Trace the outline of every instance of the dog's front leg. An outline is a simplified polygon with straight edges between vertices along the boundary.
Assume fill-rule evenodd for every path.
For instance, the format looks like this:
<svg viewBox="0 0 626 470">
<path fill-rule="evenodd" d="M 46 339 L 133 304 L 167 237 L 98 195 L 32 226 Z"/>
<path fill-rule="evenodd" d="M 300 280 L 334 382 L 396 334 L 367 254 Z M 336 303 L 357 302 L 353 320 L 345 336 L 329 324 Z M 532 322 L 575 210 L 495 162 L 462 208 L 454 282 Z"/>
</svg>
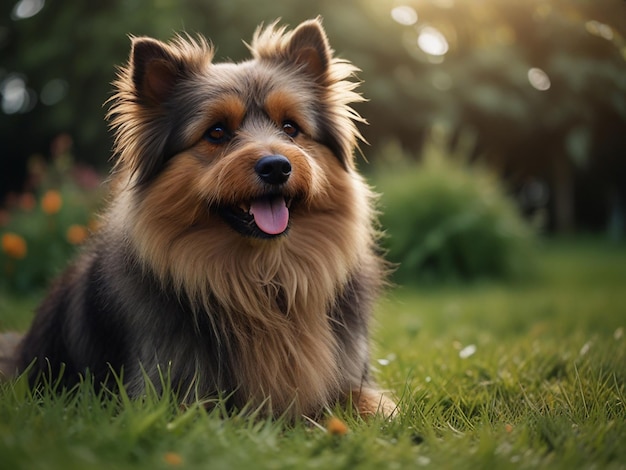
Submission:
<svg viewBox="0 0 626 470">
<path fill-rule="evenodd" d="M 398 408 L 397 404 L 380 390 L 372 388 L 364 387 L 350 391 L 349 399 L 362 418 L 367 418 L 380 415 L 386 418 L 390 418 L 395 417 L 398 412 Z"/>
</svg>

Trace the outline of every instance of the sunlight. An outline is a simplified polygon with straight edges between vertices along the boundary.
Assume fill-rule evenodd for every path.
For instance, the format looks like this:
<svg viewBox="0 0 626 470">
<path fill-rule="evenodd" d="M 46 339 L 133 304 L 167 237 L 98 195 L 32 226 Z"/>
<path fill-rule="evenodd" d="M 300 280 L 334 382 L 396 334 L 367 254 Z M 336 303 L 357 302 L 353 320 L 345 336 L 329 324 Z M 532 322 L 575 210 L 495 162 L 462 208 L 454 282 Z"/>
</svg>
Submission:
<svg viewBox="0 0 626 470">
<path fill-rule="evenodd" d="M 36 15 L 38 13 L 43 9 L 46 0 L 20 0 L 14 7 L 11 15 L 12 19 L 17 20 L 26 19 Z"/>
<path fill-rule="evenodd" d="M 420 32 L 417 39 L 417 44 L 422 51 L 432 56 L 443 56 L 448 52 L 449 46 L 447 41 L 443 34 L 437 29 L 433 27 L 424 27 Z"/>
<path fill-rule="evenodd" d="M 29 111 L 35 103 L 37 97 L 31 96 L 31 91 L 27 89 L 24 79 L 17 75 L 9 75 L 0 85 L 0 92 L 2 96 L 1 106 L 2 110 L 5 114 L 13 114 Z"/>
<path fill-rule="evenodd" d="M 456 5 L 455 4 L 454 0 L 430 0 L 433 4 L 440 8 L 443 8 L 448 9 L 452 8 Z"/>
<path fill-rule="evenodd" d="M 607 40 L 613 40 L 614 36 L 613 29 L 609 25 L 593 20 L 585 22 L 585 28 L 590 34 L 601 37 Z"/>
<path fill-rule="evenodd" d="M 391 16 L 397 23 L 408 26 L 412 25 L 416 23 L 418 18 L 417 12 L 412 7 L 408 6 L 399 6 L 391 9 Z"/>
<path fill-rule="evenodd" d="M 551 82 L 549 77 L 546 72 L 539 68 L 530 68 L 527 75 L 530 83 L 534 88 L 540 91 L 547 91 L 551 86 Z"/>
</svg>

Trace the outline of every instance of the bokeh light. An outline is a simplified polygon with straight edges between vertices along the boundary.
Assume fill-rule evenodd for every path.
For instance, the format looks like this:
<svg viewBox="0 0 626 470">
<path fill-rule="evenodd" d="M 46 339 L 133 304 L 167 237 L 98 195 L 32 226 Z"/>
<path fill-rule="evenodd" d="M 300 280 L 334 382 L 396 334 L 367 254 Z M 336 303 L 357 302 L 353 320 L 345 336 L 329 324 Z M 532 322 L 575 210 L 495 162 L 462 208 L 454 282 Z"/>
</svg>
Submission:
<svg viewBox="0 0 626 470">
<path fill-rule="evenodd" d="M 66 81 L 61 79 L 54 79 L 47 82 L 43 87 L 40 94 L 40 99 L 43 104 L 49 106 L 53 105 L 59 102 L 64 98 L 67 93 L 68 85 Z"/>
<path fill-rule="evenodd" d="M 527 75 L 530 83 L 534 88 L 540 91 L 547 91 L 551 86 L 551 82 L 549 77 L 546 72 L 539 68 L 530 68 Z"/>
<path fill-rule="evenodd" d="M 416 11 L 412 7 L 408 6 L 399 6 L 391 9 L 391 16 L 396 22 L 400 24 L 409 26 L 415 24 L 418 19 L 418 15 Z"/>
<path fill-rule="evenodd" d="M 17 20 L 26 19 L 34 16 L 42 10 L 45 4 L 45 0 L 20 0 L 14 7 L 11 15 L 12 19 Z"/>
<path fill-rule="evenodd" d="M 417 39 L 417 44 L 422 51 L 432 56 L 443 56 L 448 52 L 449 46 L 445 36 L 436 28 L 428 26 L 421 29 Z"/>
<path fill-rule="evenodd" d="M 607 40 L 613 40 L 614 36 L 613 29 L 609 25 L 593 20 L 585 22 L 585 27 L 588 32 L 593 35 L 601 37 Z"/>
<path fill-rule="evenodd" d="M 2 111 L 6 114 L 14 114 L 27 112 L 33 108 L 36 103 L 37 98 L 34 91 L 26 87 L 26 83 L 23 77 L 17 74 L 11 74 L 0 83 L 0 92 L 2 96 L 1 105 Z"/>
<path fill-rule="evenodd" d="M 434 88 L 440 91 L 446 91 L 452 88 L 453 84 L 452 77 L 448 73 L 441 71 L 435 71 L 431 77 L 431 82 Z"/>
</svg>

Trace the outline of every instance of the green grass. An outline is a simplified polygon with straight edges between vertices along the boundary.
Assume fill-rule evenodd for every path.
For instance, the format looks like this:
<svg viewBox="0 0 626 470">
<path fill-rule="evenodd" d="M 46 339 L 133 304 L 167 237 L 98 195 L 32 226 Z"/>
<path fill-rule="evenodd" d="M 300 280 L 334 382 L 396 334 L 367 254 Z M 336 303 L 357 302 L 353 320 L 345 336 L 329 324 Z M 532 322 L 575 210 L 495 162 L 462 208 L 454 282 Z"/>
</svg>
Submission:
<svg viewBox="0 0 626 470">
<path fill-rule="evenodd" d="M 32 394 L 21 380 L 0 387 L 0 469 L 235 468 L 453 468 L 626 468 L 626 247 L 595 242 L 559 242 L 540 246 L 539 279 L 528 283 L 394 289 L 379 306 L 373 362 L 382 385 L 400 397 L 402 411 L 392 423 L 377 419 L 366 423 L 340 410 L 334 410 L 350 426 L 348 435 L 330 435 L 317 426 L 301 422 L 289 427 L 286 423 L 223 416 L 218 408 L 210 412 L 199 406 L 181 410 L 171 398 L 159 398 L 151 393 L 144 400 L 130 401 L 125 397 L 95 396 L 85 384 L 74 395 Z M 5 296 L 0 301 L 0 327 L 20 327 L 29 321 L 24 313 L 37 299 L 12 299 Z"/>
</svg>

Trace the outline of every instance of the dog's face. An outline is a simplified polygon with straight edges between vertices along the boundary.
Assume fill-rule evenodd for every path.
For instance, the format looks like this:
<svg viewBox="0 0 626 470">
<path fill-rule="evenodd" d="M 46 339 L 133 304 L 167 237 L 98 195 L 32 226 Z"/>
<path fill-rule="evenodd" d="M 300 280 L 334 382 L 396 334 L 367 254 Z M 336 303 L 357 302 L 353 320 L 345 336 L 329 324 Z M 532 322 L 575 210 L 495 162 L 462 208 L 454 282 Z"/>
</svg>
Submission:
<svg viewBox="0 0 626 470">
<path fill-rule="evenodd" d="M 324 181 L 324 151 L 317 143 L 320 133 L 315 106 L 317 99 L 314 92 L 302 77 L 302 72 L 283 65 L 259 68 L 258 64 L 251 62 L 241 65 L 217 64 L 210 67 L 207 73 L 188 83 L 189 93 L 184 99 L 199 89 L 211 90 L 209 96 L 199 98 L 197 119 L 185 126 L 184 151 L 173 157 L 179 160 L 177 166 L 186 166 L 195 183 L 194 192 L 206 202 L 211 224 L 217 215 L 241 236 L 258 238 L 270 238 L 285 234 L 288 229 L 290 211 L 296 213 L 299 205 L 312 203 L 310 199 L 321 192 L 328 182 Z M 337 158 L 326 164 L 328 172 L 342 171 L 341 162 Z"/>
<path fill-rule="evenodd" d="M 129 66 L 120 73 L 118 92 L 111 113 L 117 133 L 118 170 L 132 180 L 145 204 L 163 218 L 169 212 L 172 223 L 184 230 L 216 229 L 225 224 L 243 237 L 250 239 L 272 239 L 288 233 L 295 220 L 305 214 L 333 211 L 338 199 L 328 193 L 349 191 L 349 173 L 353 168 L 353 150 L 359 134 L 353 122 L 360 119 L 347 104 L 361 99 L 353 90 L 354 84 L 345 80 L 355 69 L 333 57 L 325 35 L 318 21 L 308 21 L 289 34 L 272 26 L 256 32 L 251 48 L 253 59 L 243 63 L 212 63 L 213 50 L 203 41 L 178 38 L 173 44 L 165 44 L 149 38 L 134 39 Z"/>
<path fill-rule="evenodd" d="M 178 38 L 169 45 L 149 38 L 135 38 L 128 66 L 121 68 L 109 113 L 116 136 L 117 163 L 114 170 L 113 199 L 105 220 L 117 238 L 127 241 L 135 259 L 167 285 L 208 307 L 213 297 L 239 311 L 264 313 L 267 318 L 277 311 L 276 298 L 287 309 L 300 302 L 321 311 L 370 249 L 373 241 L 371 193 L 354 168 L 353 153 L 359 134 L 354 122 L 362 119 L 348 105 L 362 99 L 354 90 L 357 84 L 349 80 L 356 68 L 334 57 L 319 20 L 304 22 L 291 32 L 272 26 L 257 31 L 250 46 L 253 59 L 240 63 L 213 63 L 213 49 L 202 39 Z"/>
</svg>

